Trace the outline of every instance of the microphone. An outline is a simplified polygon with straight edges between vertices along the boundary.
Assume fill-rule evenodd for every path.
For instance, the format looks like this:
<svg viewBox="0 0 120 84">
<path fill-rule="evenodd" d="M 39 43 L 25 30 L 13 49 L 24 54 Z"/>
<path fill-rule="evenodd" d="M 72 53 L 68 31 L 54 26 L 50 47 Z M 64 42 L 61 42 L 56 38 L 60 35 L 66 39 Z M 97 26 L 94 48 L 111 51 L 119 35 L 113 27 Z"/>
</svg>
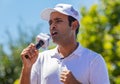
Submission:
<svg viewBox="0 0 120 84">
<path fill-rule="evenodd" d="M 49 46 L 49 41 L 51 36 L 50 35 L 50 34 L 39 33 L 41 34 L 37 35 L 36 40 L 38 43 L 36 45 L 36 49 L 39 49 L 41 47 L 45 49 Z"/>
<path fill-rule="evenodd" d="M 48 34 L 41 33 L 38 35 L 37 36 L 36 41 L 37 39 L 37 44 L 35 44 L 35 46 L 37 50 L 41 47 L 45 49 L 49 46 L 50 35 Z M 26 55 L 24 56 L 27 58 L 30 56 Z"/>
<path fill-rule="evenodd" d="M 37 50 L 38 49 L 45 44 L 44 43 L 41 39 L 35 46 Z"/>
</svg>

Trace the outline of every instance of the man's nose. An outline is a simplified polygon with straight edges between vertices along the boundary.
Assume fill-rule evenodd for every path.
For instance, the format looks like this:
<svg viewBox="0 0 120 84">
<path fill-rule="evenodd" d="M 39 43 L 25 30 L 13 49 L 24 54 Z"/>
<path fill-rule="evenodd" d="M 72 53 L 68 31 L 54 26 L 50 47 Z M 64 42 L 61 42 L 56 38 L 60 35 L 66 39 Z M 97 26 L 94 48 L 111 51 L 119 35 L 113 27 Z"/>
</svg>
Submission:
<svg viewBox="0 0 120 84">
<path fill-rule="evenodd" d="M 52 30 L 56 28 L 56 24 L 54 22 L 52 25 L 51 23 L 50 29 Z"/>
</svg>

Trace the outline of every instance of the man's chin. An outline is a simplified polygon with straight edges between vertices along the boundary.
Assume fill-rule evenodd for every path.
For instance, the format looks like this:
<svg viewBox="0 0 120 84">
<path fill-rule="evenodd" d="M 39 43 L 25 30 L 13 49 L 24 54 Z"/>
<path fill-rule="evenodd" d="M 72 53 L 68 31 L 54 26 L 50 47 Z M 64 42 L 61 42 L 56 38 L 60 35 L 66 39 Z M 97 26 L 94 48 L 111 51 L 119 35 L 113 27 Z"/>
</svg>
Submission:
<svg viewBox="0 0 120 84">
<path fill-rule="evenodd" d="M 59 44 L 60 41 L 58 40 L 60 39 L 52 38 L 53 43 L 58 44 Z"/>
</svg>

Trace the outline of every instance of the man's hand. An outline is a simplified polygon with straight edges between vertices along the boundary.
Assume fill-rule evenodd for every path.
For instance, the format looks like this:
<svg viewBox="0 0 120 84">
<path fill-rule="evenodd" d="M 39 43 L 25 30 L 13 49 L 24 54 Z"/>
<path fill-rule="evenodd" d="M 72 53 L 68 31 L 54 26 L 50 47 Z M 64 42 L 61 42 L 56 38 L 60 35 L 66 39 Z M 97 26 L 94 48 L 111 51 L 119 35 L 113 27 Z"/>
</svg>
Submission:
<svg viewBox="0 0 120 84">
<path fill-rule="evenodd" d="M 34 44 L 32 42 L 29 46 L 22 51 L 21 56 L 23 64 L 23 67 L 26 68 L 31 68 L 32 66 L 35 62 L 38 56 L 38 52 L 39 53 Z"/>
<path fill-rule="evenodd" d="M 35 62 L 38 56 L 38 51 L 35 46 L 35 45 L 31 43 L 29 46 L 22 51 L 21 56 L 23 64 L 23 66 L 20 79 L 20 84 L 30 84 L 30 75 L 32 66 Z"/>
<path fill-rule="evenodd" d="M 76 79 L 73 75 L 71 71 L 67 70 L 63 71 L 62 70 L 60 77 L 60 81 L 64 83 L 65 84 L 82 84 L 80 82 L 76 80 Z"/>
</svg>

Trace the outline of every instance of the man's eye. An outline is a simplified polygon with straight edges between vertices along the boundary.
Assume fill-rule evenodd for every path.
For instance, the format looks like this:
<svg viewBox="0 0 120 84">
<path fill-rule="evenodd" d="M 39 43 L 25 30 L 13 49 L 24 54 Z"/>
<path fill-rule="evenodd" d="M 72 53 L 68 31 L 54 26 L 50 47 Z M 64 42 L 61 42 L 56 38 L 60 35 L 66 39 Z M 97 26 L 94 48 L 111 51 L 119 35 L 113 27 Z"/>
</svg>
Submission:
<svg viewBox="0 0 120 84">
<path fill-rule="evenodd" d="M 53 22 L 49 22 L 49 25 L 53 24 L 51 23 Z"/>
<path fill-rule="evenodd" d="M 53 24 L 54 23 L 56 24 L 64 21 L 60 20 L 56 20 L 55 22 L 49 21 L 49 25 Z"/>
</svg>

